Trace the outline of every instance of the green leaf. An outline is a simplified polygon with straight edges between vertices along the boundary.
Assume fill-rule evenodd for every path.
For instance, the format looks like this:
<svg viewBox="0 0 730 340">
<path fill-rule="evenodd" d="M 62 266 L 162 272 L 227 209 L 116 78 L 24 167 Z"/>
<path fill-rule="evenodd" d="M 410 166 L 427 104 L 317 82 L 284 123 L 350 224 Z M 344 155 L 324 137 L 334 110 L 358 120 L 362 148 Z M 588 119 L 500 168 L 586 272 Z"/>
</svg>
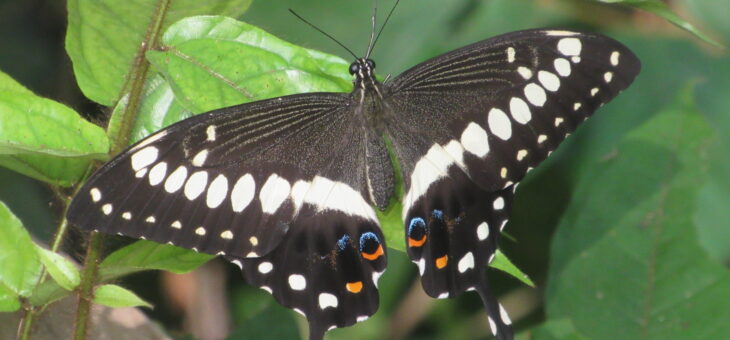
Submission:
<svg viewBox="0 0 730 340">
<path fill-rule="evenodd" d="M 227 339 L 249 339 L 270 340 L 285 339 L 301 339 L 300 333 L 294 318 L 292 312 L 281 306 L 273 304 L 269 304 L 268 308 L 258 313 L 244 322 L 237 326 Z"/>
<path fill-rule="evenodd" d="M 591 339 L 583 335 L 578 332 L 570 319 L 565 318 L 563 319 L 559 319 L 551 320 L 531 329 L 524 333 L 529 333 L 528 339 L 551 340 L 587 340 Z"/>
<path fill-rule="evenodd" d="M 130 70 L 143 43 L 147 44 L 152 41 L 147 32 L 154 18 L 164 17 L 161 23 L 161 32 L 171 23 L 188 16 L 204 14 L 218 14 L 240 16 L 250 5 L 251 0 L 233 0 L 227 1 L 205 0 L 187 0 L 165 1 L 135 0 L 126 1 L 70 0 L 68 4 L 68 26 L 66 38 L 66 49 L 72 61 L 75 75 L 81 89 L 88 98 L 103 105 L 112 106 L 119 98 Z"/>
<path fill-rule="evenodd" d="M 534 283 L 528 276 L 512 263 L 508 257 L 498 249 L 495 254 L 495 257 L 490 265 L 492 267 L 500 270 L 516 278 L 525 284 L 531 287 L 535 287 Z"/>
<path fill-rule="evenodd" d="M 99 271 L 101 280 L 106 281 L 135 272 L 146 270 L 164 270 L 176 273 L 184 273 L 193 270 L 213 258 L 214 256 L 195 252 L 190 250 L 169 245 L 164 245 L 148 241 L 140 240 L 118 250 L 107 256 L 101 264 Z"/>
<path fill-rule="evenodd" d="M 696 111 L 688 90 L 683 90 L 676 103 L 634 130 L 621 141 L 613 155 L 594 165 L 579 182 L 572 201 L 554 238 L 546 300 L 548 318 L 571 318 L 579 331 L 592 339 L 705 339 L 722 338 L 730 333 L 730 325 L 726 321 L 730 316 L 730 272 L 723 264 L 712 260 L 698 243 L 693 217 L 699 192 L 707 179 L 707 150 L 716 138 L 707 123 Z"/>
<path fill-rule="evenodd" d="M 36 249 L 41 261 L 53 279 L 62 287 L 68 290 L 73 290 L 80 282 L 80 276 L 77 268 L 73 263 L 62 256 L 49 250 L 48 250 L 36 245 Z"/>
<path fill-rule="evenodd" d="M 730 17 L 730 7 L 727 3 L 719 2 L 716 0 L 685 0 L 680 3 L 685 6 L 693 17 L 697 18 L 701 25 L 713 30 L 719 34 L 726 46 L 730 41 L 730 21 L 726 19 Z"/>
<path fill-rule="evenodd" d="M 26 175 L 52 184 L 65 186 L 75 183 L 85 172 L 91 159 L 103 159 L 108 149 L 108 141 L 103 129 L 84 120 L 73 110 L 60 103 L 34 95 L 8 77 L 0 76 L 0 88 L 6 88 L 7 92 L 0 92 L 0 165 Z"/>
<path fill-rule="evenodd" d="M 163 51 L 149 51 L 146 56 L 165 76 L 170 83 L 178 99 L 184 107 L 194 112 L 201 112 L 251 101 L 290 94 L 319 91 L 340 92 L 352 89 L 351 77 L 347 72 L 349 63 L 340 58 L 290 44 L 253 26 L 226 17 L 214 16 L 200 16 L 183 19 L 171 26 L 163 36 Z"/>
<path fill-rule="evenodd" d="M 33 93 L 4 72 L 0 72 L 0 93 L 9 92 L 19 94 L 25 94 L 32 95 Z"/>
<path fill-rule="evenodd" d="M 191 112 L 183 108 L 175 98 L 172 89 L 169 84 L 159 73 L 147 79 L 145 83 L 139 108 L 139 113 L 133 123 L 130 139 L 131 144 L 138 141 L 149 135 L 153 132 L 157 131 L 171 124 L 192 116 Z M 113 110 L 109 124 L 109 135 L 113 136 L 116 135 L 121 123 L 121 112 L 125 109 L 128 102 L 128 96 L 124 96 L 117 104 Z"/>
<path fill-rule="evenodd" d="M 74 291 L 70 291 L 60 286 L 57 281 L 53 280 L 46 280 L 36 287 L 29 299 L 30 304 L 33 306 L 44 306 L 51 303 L 70 295 Z"/>
<path fill-rule="evenodd" d="M 111 284 L 106 284 L 101 286 L 96 287 L 94 294 L 94 302 L 98 304 L 114 308 L 127 307 L 136 307 L 140 306 L 152 308 L 152 305 L 140 298 L 135 293 L 120 286 Z"/>
<path fill-rule="evenodd" d="M 8 287 L 1 283 L 0 284 L 0 312 L 12 312 L 20 309 L 21 305 L 17 295 Z"/>
<path fill-rule="evenodd" d="M 685 20 L 670 9 L 668 5 L 660 0 L 591 0 L 597 2 L 622 4 L 647 11 L 663 18 L 673 24 L 689 32 L 704 41 L 718 47 L 722 47 L 722 45 L 705 34 L 692 24 Z"/>
<path fill-rule="evenodd" d="M 0 201 L 0 265 L 0 284 L 4 284 L 8 288 L 15 294 L 25 297 L 29 296 L 33 288 L 37 283 L 41 270 L 41 264 L 30 236 L 20 220 L 12 214 L 12 213 L 4 203 Z"/>
</svg>

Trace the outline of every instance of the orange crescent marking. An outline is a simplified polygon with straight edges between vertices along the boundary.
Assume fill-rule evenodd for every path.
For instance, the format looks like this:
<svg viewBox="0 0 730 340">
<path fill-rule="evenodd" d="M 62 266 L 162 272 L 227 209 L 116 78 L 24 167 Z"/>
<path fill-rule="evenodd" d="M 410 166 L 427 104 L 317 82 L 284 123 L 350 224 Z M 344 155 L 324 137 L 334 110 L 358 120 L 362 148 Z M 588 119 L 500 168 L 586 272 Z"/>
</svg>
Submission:
<svg viewBox="0 0 730 340">
<path fill-rule="evenodd" d="M 408 239 L 408 243 L 409 247 L 421 247 L 426 241 L 427 237 L 428 236 L 424 235 L 423 236 L 420 240 L 416 240 L 412 238 L 409 237 Z"/>
<path fill-rule="evenodd" d="M 436 259 L 435 263 L 437 268 L 440 269 L 445 268 L 448 262 L 448 255 L 445 255 L 441 257 Z"/>
<path fill-rule="evenodd" d="M 354 282 L 350 282 L 346 283 L 346 288 L 349 292 L 354 293 L 358 293 L 362 290 L 363 286 L 362 281 L 358 281 Z"/>
<path fill-rule="evenodd" d="M 362 255 L 365 259 L 372 261 L 377 259 L 381 256 L 384 255 L 384 251 L 382 245 L 381 246 L 380 244 L 378 248 L 374 253 L 370 254 L 363 252 Z"/>
</svg>

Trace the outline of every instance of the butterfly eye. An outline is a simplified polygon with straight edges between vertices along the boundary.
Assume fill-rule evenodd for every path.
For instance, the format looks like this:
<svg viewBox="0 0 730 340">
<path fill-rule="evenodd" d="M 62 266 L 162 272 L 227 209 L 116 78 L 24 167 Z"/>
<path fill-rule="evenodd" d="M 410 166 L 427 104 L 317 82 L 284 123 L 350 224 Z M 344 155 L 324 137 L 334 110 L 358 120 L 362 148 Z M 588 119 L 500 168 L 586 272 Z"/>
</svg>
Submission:
<svg viewBox="0 0 730 340">
<path fill-rule="evenodd" d="M 374 61 L 370 59 L 366 59 L 366 62 L 368 66 L 371 70 L 374 69 L 375 69 L 376 65 Z"/>
<path fill-rule="evenodd" d="M 419 217 L 415 217 L 410 220 L 408 231 L 408 243 L 409 247 L 419 247 L 423 246 L 427 239 L 427 227 L 425 222 L 423 218 Z M 436 211 L 441 211 L 439 210 L 433 210 Z"/>
<path fill-rule="evenodd" d="M 359 71 L 360 67 L 357 63 L 358 62 L 354 62 L 350 65 L 349 69 L 349 73 L 352 75 L 353 75 Z"/>
<path fill-rule="evenodd" d="M 367 232 L 362 234 L 360 238 L 360 250 L 362 257 L 368 260 L 372 261 L 377 260 L 380 256 L 384 255 L 384 250 L 382 245 L 380 241 L 377 236 L 372 232 Z"/>
</svg>

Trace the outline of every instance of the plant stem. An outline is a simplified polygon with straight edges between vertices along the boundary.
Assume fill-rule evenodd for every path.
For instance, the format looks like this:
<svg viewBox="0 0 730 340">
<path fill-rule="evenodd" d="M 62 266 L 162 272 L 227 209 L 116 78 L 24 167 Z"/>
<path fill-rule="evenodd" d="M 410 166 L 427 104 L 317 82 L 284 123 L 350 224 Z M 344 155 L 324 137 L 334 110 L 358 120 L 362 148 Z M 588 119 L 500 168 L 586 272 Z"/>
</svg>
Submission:
<svg viewBox="0 0 730 340">
<path fill-rule="evenodd" d="M 159 0 L 147 29 L 144 40 L 140 44 L 126 83 L 120 95 L 120 99 L 129 94 L 128 101 L 122 113 L 120 128 L 115 129 L 111 126 L 107 128 L 107 134 L 112 143 L 110 153 L 115 154 L 123 150 L 129 143 L 133 124 L 136 119 L 149 69 L 149 64 L 145 58 L 146 51 L 157 46 L 165 16 L 168 10 L 171 0 Z M 93 303 L 93 292 L 97 279 L 98 269 L 103 239 L 103 235 L 98 233 L 92 233 L 90 241 L 87 248 L 87 252 L 83 270 L 81 276 L 81 282 L 78 294 L 78 304 L 75 323 L 74 340 L 85 340 L 87 335 L 90 311 Z"/>
<path fill-rule="evenodd" d="M 89 243 L 82 273 L 82 279 L 79 287 L 78 296 L 78 304 L 76 318 L 74 340 L 84 340 L 86 337 L 89 319 L 90 308 L 93 302 L 93 290 L 96 282 L 98 270 L 98 264 L 100 256 L 101 248 L 103 241 L 103 234 L 94 231 L 91 236 Z"/>
</svg>

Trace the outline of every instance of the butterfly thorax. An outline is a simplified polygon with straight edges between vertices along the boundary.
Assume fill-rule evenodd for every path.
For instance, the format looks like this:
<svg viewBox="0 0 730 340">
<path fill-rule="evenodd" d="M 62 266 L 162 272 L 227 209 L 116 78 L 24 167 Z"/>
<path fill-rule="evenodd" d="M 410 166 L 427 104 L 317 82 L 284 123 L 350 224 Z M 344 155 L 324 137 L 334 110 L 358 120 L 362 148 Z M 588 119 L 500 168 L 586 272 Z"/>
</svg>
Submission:
<svg viewBox="0 0 730 340">
<path fill-rule="evenodd" d="M 361 119 L 363 128 L 362 133 L 365 137 L 365 174 L 366 184 L 371 202 L 382 209 L 386 207 L 393 192 L 394 184 L 394 175 L 389 155 L 383 139 L 386 130 L 385 111 L 382 93 L 382 84 L 375 79 L 374 72 L 375 64 L 371 59 L 359 58 L 351 64 L 349 71 L 354 77 L 353 83 L 354 87 L 351 95 L 352 103 L 355 107 L 354 114 Z"/>
</svg>

